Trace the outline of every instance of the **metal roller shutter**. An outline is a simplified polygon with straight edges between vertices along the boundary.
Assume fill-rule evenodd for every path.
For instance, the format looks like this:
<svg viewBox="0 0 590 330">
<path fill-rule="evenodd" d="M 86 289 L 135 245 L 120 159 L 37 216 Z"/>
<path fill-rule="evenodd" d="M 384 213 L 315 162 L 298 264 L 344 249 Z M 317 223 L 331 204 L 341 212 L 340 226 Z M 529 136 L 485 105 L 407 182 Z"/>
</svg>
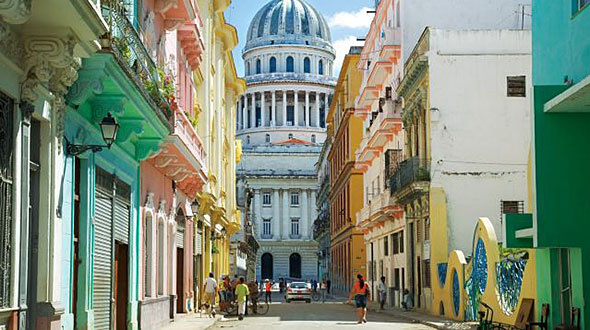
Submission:
<svg viewBox="0 0 590 330">
<path fill-rule="evenodd" d="M 130 187 L 122 182 L 117 182 L 115 204 L 114 211 L 114 232 L 115 240 L 128 245 L 129 230 L 130 216 L 131 205 L 130 207 Z"/>
<path fill-rule="evenodd" d="M 95 203 L 95 216 L 94 223 L 95 231 L 93 275 L 93 295 L 94 329 L 110 329 L 112 286 L 111 280 L 112 276 L 112 228 L 113 200 L 110 193 L 98 185 L 98 170 L 97 173 L 97 183 Z"/>
</svg>

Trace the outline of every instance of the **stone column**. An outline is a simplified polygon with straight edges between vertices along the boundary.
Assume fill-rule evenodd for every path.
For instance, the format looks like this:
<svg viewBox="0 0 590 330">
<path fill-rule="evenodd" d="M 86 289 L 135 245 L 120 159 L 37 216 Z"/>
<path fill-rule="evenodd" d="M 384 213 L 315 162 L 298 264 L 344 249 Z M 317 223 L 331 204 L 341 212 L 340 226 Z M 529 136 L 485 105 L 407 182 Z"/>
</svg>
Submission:
<svg viewBox="0 0 590 330">
<path fill-rule="evenodd" d="M 298 92 L 296 89 L 294 92 L 294 121 L 293 126 L 298 126 L 298 112 L 299 108 L 298 101 Z"/>
<path fill-rule="evenodd" d="M 242 109 L 243 121 L 243 129 L 245 129 L 249 128 L 248 121 L 248 94 L 244 94 L 243 99 L 244 97 L 244 108 Z"/>
<path fill-rule="evenodd" d="M 256 233 L 256 237 L 260 238 L 262 233 L 262 222 L 260 217 L 261 207 L 260 194 L 260 190 L 256 188 L 254 198 L 254 209 Z"/>
<path fill-rule="evenodd" d="M 317 193 L 315 189 L 312 189 L 311 192 L 311 197 L 310 201 L 311 207 L 311 223 L 313 224 L 317 218 L 317 214 L 316 195 Z M 310 230 L 309 235 L 311 236 L 313 232 L 313 230 Z M 314 227 L 312 226 L 311 226 L 312 228 Z"/>
<path fill-rule="evenodd" d="M 324 94 L 325 100 L 325 105 L 324 118 L 324 122 L 326 122 L 328 112 L 329 108 L 328 99 L 329 101 L 328 97 L 328 93 L 326 93 Z"/>
<path fill-rule="evenodd" d="M 318 92 L 316 92 L 315 103 L 316 101 L 316 110 L 315 119 L 316 127 L 320 127 L 320 93 Z"/>
<path fill-rule="evenodd" d="M 265 125 L 265 93 L 263 90 L 261 93 L 261 127 L 264 127 Z"/>
<path fill-rule="evenodd" d="M 280 229 L 280 204 L 279 189 L 273 189 L 273 193 L 272 202 L 273 211 L 272 226 L 273 226 L 272 235 L 273 239 L 278 240 L 279 240 L 281 236 Z"/>
<path fill-rule="evenodd" d="M 288 189 L 284 189 L 282 190 L 283 200 L 283 217 L 281 222 L 283 227 L 282 234 L 282 239 L 286 240 L 289 239 L 289 234 L 290 220 L 289 209 L 290 205 L 289 204 L 289 191 Z"/>
<path fill-rule="evenodd" d="M 309 91 L 305 91 L 305 117 L 306 127 L 310 127 L 311 126 L 310 124 L 311 122 L 310 117 L 311 113 L 309 105 Z"/>
<path fill-rule="evenodd" d="M 308 194 L 307 189 L 303 189 L 301 193 L 301 202 L 300 223 L 301 227 L 300 228 L 300 233 L 303 239 L 309 238 L 308 237 L 308 228 L 309 228 L 308 224 L 309 220 L 308 215 Z"/>
<path fill-rule="evenodd" d="M 256 126 L 256 100 L 255 93 L 252 93 L 251 96 L 251 112 L 250 116 L 251 120 L 250 126 L 251 128 L 255 128 Z"/>
<path fill-rule="evenodd" d="M 283 126 L 287 126 L 287 94 L 286 90 L 283 90 Z"/>
<path fill-rule="evenodd" d="M 243 113 L 242 111 L 243 101 L 241 96 L 238 101 L 238 110 L 236 111 L 237 115 L 237 120 L 238 122 L 237 129 L 242 129 L 243 125 Z"/>
<path fill-rule="evenodd" d="M 273 124 L 270 126 L 277 126 L 278 123 L 276 113 L 276 91 L 273 90 L 271 100 L 272 98 L 272 105 L 271 103 L 272 111 L 271 109 L 272 115 L 271 113 Z"/>
</svg>

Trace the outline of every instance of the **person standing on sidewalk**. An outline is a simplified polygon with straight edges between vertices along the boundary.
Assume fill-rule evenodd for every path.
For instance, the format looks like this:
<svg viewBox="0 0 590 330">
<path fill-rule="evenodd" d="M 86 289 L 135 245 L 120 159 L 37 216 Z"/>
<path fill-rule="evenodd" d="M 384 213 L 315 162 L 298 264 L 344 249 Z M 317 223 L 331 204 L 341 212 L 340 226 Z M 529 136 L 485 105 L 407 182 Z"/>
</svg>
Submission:
<svg viewBox="0 0 590 330">
<path fill-rule="evenodd" d="M 247 301 L 247 297 L 249 294 L 249 290 L 248 286 L 244 283 L 244 278 L 240 276 L 239 283 L 235 289 L 235 293 L 237 297 L 238 307 L 238 318 L 240 321 L 243 320 L 245 312 Z"/>
<path fill-rule="evenodd" d="M 214 308 L 215 306 L 215 301 L 217 289 L 217 283 L 212 272 L 210 271 L 209 276 L 206 280 L 204 285 L 205 299 L 205 305 L 209 312 L 214 318 L 216 314 Z"/>
<path fill-rule="evenodd" d="M 381 276 L 380 281 L 377 288 L 379 299 L 380 306 L 380 310 L 384 310 L 384 305 L 386 301 L 387 292 L 387 288 L 385 282 L 385 276 Z"/>
<path fill-rule="evenodd" d="M 326 282 L 327 292 L 329 295 L 331 292 L 331 280 L 328 279 Z"/>
<path fill-rule="evenodd" d="M 367 302 L 370 297 L 370 292 L 368 284 L 364 280 L 362 274 L 358 274 L 357 277 L 358 280 L 354 283 L 353 289 L 351 291 L 347 303 L 350 303 L 354 297 L 357 311 L 358 323 L 366 323 L 367 321 L 366 317 L 367 313 L 366 306 L 367 306 Z"/>
<path fill-rule="evenodd" d="M 326 294 L 327 286 L 326 281 L 327 280 L 323 279 L 319 286 L 320 286 L 320 290 L 322 302 L 325 303 L 326 299 Z"/>
<path fill-rule="evenodd" d="M 265 282 L 265 299 L 267 303 L 272 303 L 272 299 L 271 294 L 272 285 L 269 279 L 266 279 Z"/>
</svg>

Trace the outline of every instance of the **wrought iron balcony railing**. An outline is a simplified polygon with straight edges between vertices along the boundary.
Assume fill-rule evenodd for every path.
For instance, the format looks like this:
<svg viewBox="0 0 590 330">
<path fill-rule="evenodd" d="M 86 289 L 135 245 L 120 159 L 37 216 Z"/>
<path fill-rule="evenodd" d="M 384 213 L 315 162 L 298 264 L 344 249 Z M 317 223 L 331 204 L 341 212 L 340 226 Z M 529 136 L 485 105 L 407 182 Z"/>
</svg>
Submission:
<svg viewBox="0 0 590 330">
<path fill-rule="evenodd" d="M 399 164 L 390 182 L 390 190 L 392 194 L 408 186 L 413 183 L 423 181 L 430 181 L 430 159 L 415 157 L 404 160 Z"/>
<path fill-rule="evenodd" d="M 127 72 L 136 83 L 148 102 L 166 116 L 165 120 L 171 117 L 172 113 L 169 103 L 162 93 L 163 87 L 162 75 L 144 45 L 136 29 L 127 16 L 128 9 L 122 4 L 114 0 L 102 1 L 102 14 L 108 26 L 108 30 L 107 35 L 101 38 L 109 44 L 102 47 L 110 48 L 117 57 L 120 63 L 124 65 Z"/>
</svg>

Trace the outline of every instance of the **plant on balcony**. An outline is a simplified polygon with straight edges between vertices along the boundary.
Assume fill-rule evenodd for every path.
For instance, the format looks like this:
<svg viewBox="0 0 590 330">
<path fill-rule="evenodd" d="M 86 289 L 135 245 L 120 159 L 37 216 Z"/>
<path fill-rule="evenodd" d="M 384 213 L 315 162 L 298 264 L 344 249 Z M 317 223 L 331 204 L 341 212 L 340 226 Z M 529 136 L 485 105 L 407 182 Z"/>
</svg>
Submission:
<svg viewBox="0 0 590 330">
<path fill-rule="evenodd" d="M 211 253 L 214 254 L 218 254 L 220 252 L 218 248 L 214 243 L 212 246 Z"/>
<path fill-rule="evenodd" d="M 131 56 L 131 50 L 129 45 L 129 41 L 125 38 L 118 37 L 114 36 L 112 39 L 113 46 L 118 50 L 123 57 L 127 63 L 129 63 Z"/>
</svg>

